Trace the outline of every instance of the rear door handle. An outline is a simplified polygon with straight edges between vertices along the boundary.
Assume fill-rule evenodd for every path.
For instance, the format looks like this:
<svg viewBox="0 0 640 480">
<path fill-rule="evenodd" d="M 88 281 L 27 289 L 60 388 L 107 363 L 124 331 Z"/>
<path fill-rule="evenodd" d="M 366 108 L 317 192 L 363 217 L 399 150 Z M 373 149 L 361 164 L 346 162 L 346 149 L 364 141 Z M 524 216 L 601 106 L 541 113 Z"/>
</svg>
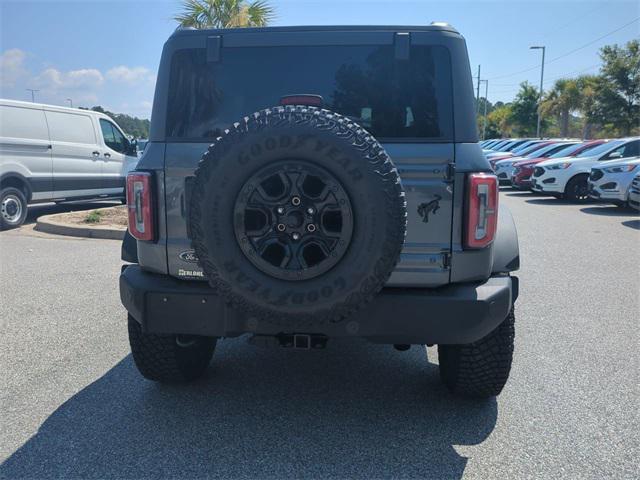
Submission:
<svg viewBox="0 0 640 480">
<path fill-rule="evenodd" d="M 100 152 L 98 151 L 93 151 L 92 153 L 93 157 L 98 157 L 100 154 Z"/>
<path fill-rule="evenodd" d="M 104 153 L 104 157 L 106 158 L 110 158 L 112 156 L 108 153 Z"/>
</svg>

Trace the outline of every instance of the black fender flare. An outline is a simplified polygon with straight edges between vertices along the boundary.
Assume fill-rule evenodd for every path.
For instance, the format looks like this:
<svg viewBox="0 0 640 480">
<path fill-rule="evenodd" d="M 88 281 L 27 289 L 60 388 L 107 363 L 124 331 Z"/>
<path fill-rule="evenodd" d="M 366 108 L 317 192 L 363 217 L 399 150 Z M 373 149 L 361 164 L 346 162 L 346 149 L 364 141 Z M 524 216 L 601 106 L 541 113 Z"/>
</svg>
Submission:
<svg viewBox="0 0 640 480">
<path fill-rule="evenodd" d="M 504 205 L 499 206 L 497 230 L 493 245 L 493 254 L 492 273 L 506 273 L 515 271 L 519 269 L 520 263 L 518 237 L 515 223 L 510 210 Z"/>
</svg>

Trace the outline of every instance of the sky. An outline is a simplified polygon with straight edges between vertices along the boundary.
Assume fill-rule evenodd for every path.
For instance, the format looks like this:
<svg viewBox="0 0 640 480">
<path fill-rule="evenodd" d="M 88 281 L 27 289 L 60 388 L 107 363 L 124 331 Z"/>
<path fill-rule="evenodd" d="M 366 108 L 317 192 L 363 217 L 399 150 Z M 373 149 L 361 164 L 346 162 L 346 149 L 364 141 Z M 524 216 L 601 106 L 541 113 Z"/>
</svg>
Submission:
<svg viewBox="0 0 640 480">
<path fill-rule="evenodd" d="M 181 0 L 100 0 L 60 1 L 0 0 L 0 97 L 31 101 L 29 88 L 39 90 L 35 95 L 35 101 L 60 105 L 86 106 L 101 105 L 111 111 L 147 118 L 150 114 L 156 75 L 163 44 L 177 26 L 172 17 L 180 10 Z M 568 0 L 512 1 L 342 0 L 270 0 L 277 13 L 272 25 L 426 25 L 433 21 L 445 21 L 457 28 L 466 39 L 473 76 L 481 64 L 480 78 L 488 80 L 488 98 L 491 102 L 512 100 L 522 80 L 539 86 L 541 51 L 528 49 L 533 45 L 546 45 L 545 90 L 559 77 L 599 72 L 599 47 L 614 43 L 621 44 L 640 36 L 640 2 L 622 0 L 588 1 Z M 483 81 L 481 97 L 486 86 Z"/>
</svg>

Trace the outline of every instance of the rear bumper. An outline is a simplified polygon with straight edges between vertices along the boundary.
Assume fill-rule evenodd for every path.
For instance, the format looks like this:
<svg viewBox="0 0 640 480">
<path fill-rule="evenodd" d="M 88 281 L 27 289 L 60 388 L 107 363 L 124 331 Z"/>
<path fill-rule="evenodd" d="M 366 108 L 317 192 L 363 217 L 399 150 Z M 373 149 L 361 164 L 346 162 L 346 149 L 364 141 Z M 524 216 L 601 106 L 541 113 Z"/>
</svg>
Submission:
<svg viewBox="0 0 640 480">
<path fill-rule="evenodd" d="M 282 328 L 259 319 L 251 318 L 227 306 L 205 283 L 180 281 L 168 276 L 145 272 L 137 265 L 124 266 L 120 278 L 121 301 L 131 316 L 141 323 L 144 332 L 164 334 L 186 334 L 225 337 L 232 337 L 247 333 L 270 335 L 282 333 L 297 333 L 325 335 L 329 337 L 363 337 L 377 343 L 432 344 L 461 344 L 476 341 L 495 329 L 506 317 L 518 294 L 518 278 L 510 276 L 496 276 L 482 282 L 449 285 L 435 289 L 401 288 L 385 288 L 372 303 L 340 323 L 315 327 L 312 331 L 283 332 Z"/>
</svg>

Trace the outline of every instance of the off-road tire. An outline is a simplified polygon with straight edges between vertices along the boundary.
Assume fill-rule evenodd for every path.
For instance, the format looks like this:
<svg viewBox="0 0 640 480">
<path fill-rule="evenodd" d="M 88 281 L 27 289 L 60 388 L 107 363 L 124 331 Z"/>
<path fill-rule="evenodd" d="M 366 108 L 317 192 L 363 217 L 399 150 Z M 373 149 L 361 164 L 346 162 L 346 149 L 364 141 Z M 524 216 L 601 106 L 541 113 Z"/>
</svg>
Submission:
<svg viewBox="0 0 640 480">
<path fill-rule="evenodd" d="M 581 187 L 584 187 L 584 192 L 588 191 L 588 174 L 580 174 L 571 178 L 568 182 L 565 188 L 564 198 L 571 202 L 582 203 L 586 203 L 589 199 L 587 194 L 586 198 L 579 198 L 580 192 Z"/>
<path fill-rule="evenodd" d="M 514 347 L 515 318 L 513 308 L 506 319 L 493 331 L 483 338 L 470 344 L 462 345 L 438 345 L 439 364 L 441 380 L 452 393 L 464 396 L 480 398 L 487 398 L 497 396 L 502 390 L 508 379 L 511 367 Z"/>
<path fill-rule="evenodd" d="M 193 336 L 182 338 L 175 335 L 163 335 L 143 333 L 140 324 L 129 315 L 128 320 L 128 326 L 129 340 L 134 361 L 140 373 L 147 379 L 163 383 L 176 383 L 194 380 L 203 374 L 210 362 L 216 345 L 216 338 L 212 337 Z"/>
<path fill-rule="evenodd" d="M 21 213 L 15 221 L 9 221 L 4 217 L 3 212 L 0 212 L 0 230 L 6 230 L 16 228 L 23 224 L 27 215 L 27 200 L 22 190 L 14 187 L 5 187 L 0 190 L 0 206 L 2 205 L 6 198 L 10 196 L 18 201 L 21 206 Z"/>
<path fill-rule="evenodd" d="M 201 160 L 195 174 L 190 202 L 188 225 L 193 247 L 211 287 L 233 307 L 247 313 L 258 321 L 264 321 L 289 329 L 303 329 L 341 320 L 373 299 L 388 279 L 400 256 L 406 229 L 406 202 L 397 170 L 382 146 L 365 130 L 347 118 L 327 110 L 303 106 L 286 106 L 267 109 L 253 114 L 236 123 L 212 144 Z M 244 253 L 235 232 L 234 202 L 247 190 L 245 183 L 254 173 L 283 159 L 294 159 L 326 170 L 345 191 L 353 210 L 353 231 L 346 252 L 333 267 L 313 278 L 291 279 L 277 278 L 256 267 Z"/>
</svg>

